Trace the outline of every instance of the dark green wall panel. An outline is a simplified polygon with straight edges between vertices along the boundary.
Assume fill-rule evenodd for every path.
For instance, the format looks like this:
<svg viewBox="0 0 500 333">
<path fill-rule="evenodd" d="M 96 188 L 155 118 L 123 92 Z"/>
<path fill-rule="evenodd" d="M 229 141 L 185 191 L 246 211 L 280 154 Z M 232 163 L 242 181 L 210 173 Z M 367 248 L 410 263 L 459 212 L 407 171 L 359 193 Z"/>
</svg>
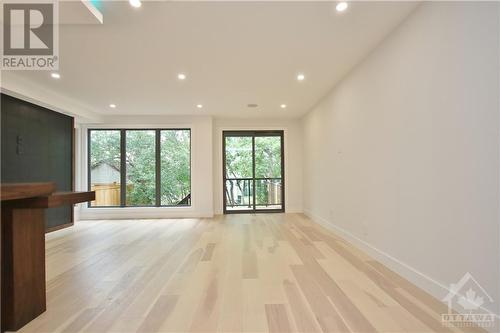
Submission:
<svg viewBox="0 0 500 333">
<path fill-rule="evenodd" d="M 37 182 L 52 181 L 56 183 L 58 191 L 72 191 L 72 163 L 73 131 L 73 118 L 1 93 L 1 182 Z M 71 222 L 71 207 L 60 207 L 47 209 L 47 229 Z"/>
</svg>

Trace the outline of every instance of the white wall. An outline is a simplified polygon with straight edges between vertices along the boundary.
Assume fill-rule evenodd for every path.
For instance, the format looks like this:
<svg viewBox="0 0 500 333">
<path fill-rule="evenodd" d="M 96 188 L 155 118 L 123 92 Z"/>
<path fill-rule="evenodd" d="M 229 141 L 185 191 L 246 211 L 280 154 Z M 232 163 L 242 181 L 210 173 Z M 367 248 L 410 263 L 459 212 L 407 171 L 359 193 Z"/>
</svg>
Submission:
<svg viewBox="0 0 500 333">
<path fill-rule="evenodd" d="M 445 291 L 442 287 L 458 281 L 468 270 L 499 303 L 499 149 L 499 3 L 464 2 L 458 3 L 437 2 L 423 4 L 304 118 L 304 211 L 319 222 L 337 229 L 346 237 L 439 298 Z M 498 313 L 497 305 L 486 304 L 489 309 Z"/>
<path fill-rule="evenodd" d="M 213 149 L 214 159 L 213 175 L 214 183 L 214 212 L 217 214 L 222 214 L 223 208 L 222 171 L 223 166 L 222 161 L 222 132 L 225 130 L 284 130 L 285 166 L 285 208 L 286 212 L 302 212 L 302 130 L 299 120 L 292 119 L 217 119 L 214 122 L 214 135 L 213 139 L 214 145 Z"/>
<path fill-rule="evenodd" d="M 213 217 L 213 211 L 212 146 L 212 118 L 203 116 L 193 117 L 167 116 L 169 117 L 157 116 L 131 117 L 121 116 L 119 117 L 104 117 L 102 123 L 81 125 L 78 130 L 78 143 L 81 156 L 87 156 L 87 128 L 191 128 L 191 169 L 192 203 L 191 207 L 161 207 L 135 208 L 131 207 L 121 208 L 89 208 L 82 204 L 77 214 L 80 219 L 134 218 L 203 217 Z M 81 158 L 77 163 L 77 180 L 76 185 L 78 190 L 87 190 L 87 158 Z"/>
</svg>

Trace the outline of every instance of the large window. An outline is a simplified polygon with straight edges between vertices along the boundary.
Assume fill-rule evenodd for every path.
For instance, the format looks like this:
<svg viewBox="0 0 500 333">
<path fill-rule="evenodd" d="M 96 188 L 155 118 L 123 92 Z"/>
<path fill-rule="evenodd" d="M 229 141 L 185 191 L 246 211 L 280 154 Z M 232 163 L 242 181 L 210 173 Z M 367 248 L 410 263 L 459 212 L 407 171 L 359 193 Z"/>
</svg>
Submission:
<svg viewBox="0 0 500 333">
<path fill-rule="evenodd" d="M 88 181 L 89 189 L 96 191 L 96 200 L 89 203 L 89 207 L 128 207 L 167 206 L 191 206 L 191 177 L 190 166 L 191 162 L 190 141 L 190 129 L 89 129 L 88 134 L 88 145 L 89 149 L 88 162 L 89 177 Z"/>
</svg>

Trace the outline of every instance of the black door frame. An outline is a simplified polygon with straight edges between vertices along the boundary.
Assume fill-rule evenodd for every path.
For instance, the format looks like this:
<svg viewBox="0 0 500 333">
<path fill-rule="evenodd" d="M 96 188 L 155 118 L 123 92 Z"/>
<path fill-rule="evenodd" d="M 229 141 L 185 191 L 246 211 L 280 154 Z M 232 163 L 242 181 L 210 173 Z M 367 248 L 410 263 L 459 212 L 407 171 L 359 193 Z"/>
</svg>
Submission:
<svg viewBox="0 0 500 333">
<path fill-rule="evenodd" d="M 224 130 L 222 137 L 222 162 L 223 166 L 222 170 L 223 176 L 222 192 L 223 196 L 223 213 L 226 214 L 271 213 L 285 213 L 285 168 L 284 145 L 284 130 Z M 246 210 L 227 210 L 226 206 L 227 202 L 226 193 L 226 186 L 227 182 L 226 171 L 226 137 L 232 137 L 245 137 L 243 136 L 252 137 L 252 159 L 253 177 L 249 179 L 253 182 L 253 208 Z M 256 209 L 255 192 L 255 137 L 264 137 L 266 136 L 273 136 L 280 137 L 281 143 L 281 202 L 281 209 Z"/>
</svg>

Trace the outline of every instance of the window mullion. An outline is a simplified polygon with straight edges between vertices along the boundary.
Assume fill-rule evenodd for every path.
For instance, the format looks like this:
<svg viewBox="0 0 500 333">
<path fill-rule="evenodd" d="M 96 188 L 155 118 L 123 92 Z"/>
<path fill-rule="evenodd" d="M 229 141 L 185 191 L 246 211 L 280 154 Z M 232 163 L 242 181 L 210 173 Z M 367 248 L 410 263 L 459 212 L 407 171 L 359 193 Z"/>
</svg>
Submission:
<svg viewBox="0 0 500 333">
<path fill-rule="evenodd" d="M 161 149 L 161 130 L 157 129 L 156 132 L 155 158 L 155 166 L 156 174 L 155 178 L 156 200 L 156 206 L 161 206 Z"/>
<path fill-rule="evenodd" d="M 120 206 L 125 208 L 126 204 L 126 149 L 126 131 L 122 129 L 121 131 L 120 129 Z"/>
<path fill-rule="evenodd" d="M 253 180 L 252 178 L 253 194 L 253 209 L 255 212 L 256 208 L 256 179 L 255 181 L 256 173 L 256 167 L 255 148 L 255 133 L 253 133 L 252 136 L 252 174 Z"/>
</svg>

